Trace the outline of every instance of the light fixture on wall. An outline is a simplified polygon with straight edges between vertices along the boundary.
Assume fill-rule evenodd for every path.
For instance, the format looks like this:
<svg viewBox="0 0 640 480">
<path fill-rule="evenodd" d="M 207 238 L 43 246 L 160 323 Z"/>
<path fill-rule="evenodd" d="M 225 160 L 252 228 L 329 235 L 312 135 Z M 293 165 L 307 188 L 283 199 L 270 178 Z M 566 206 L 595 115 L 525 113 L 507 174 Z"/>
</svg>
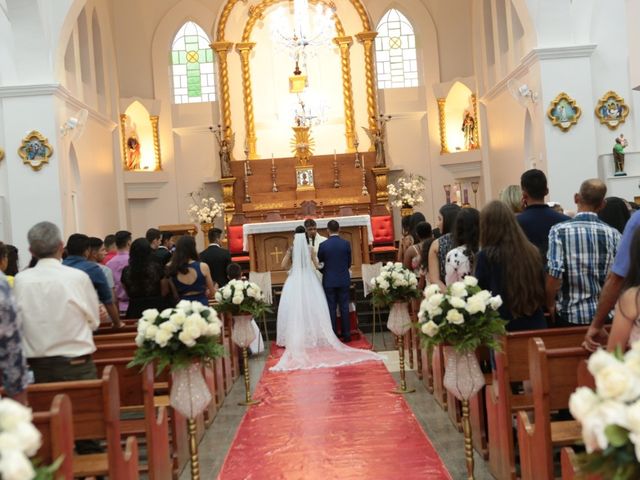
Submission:
<svg viewBox="0 0 640 480">
<path fill-rule="evenodd" d="M 526 107 L 530 104 L 536 104 L 538 99 L 538 93 L 532 90 L 526 83 L 518 85 L 518 82 L 513 79 L 510 79 L 507 85 L 510 93 L 522 106 Z"/>
<path fill-rule="evenodd" d="M 82 134 L 86 125 L 88 117 L 88 109 L 81 109 L 76 115 L 67 119 L 63 125 L 60 129 L 60 133 L 64 138 L 71 133 L 71 141 L 77 140 Z"/>
</svg>

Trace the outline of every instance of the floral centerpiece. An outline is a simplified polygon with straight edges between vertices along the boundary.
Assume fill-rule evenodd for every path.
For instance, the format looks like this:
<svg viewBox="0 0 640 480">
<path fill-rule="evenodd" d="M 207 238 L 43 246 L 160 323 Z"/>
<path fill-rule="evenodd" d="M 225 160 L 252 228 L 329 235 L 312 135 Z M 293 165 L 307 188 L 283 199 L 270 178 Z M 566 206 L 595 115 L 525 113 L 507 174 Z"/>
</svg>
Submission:
<svg viewBox="0 0 640 480">
<path fill-rule="evenodd" d="M 192 202 L 187 211 L 191 220 L 200 224 L 212 224 L 215 220 L 215 218 L 222 216 L 225 208 L 225 204 L 217 201 L 214 197 L 204 197 L 202 189 L 201 191 L 191 193 Z"/>
<path fill-rule="evenodd" d="M 41 446 L 41 435 L 32 423 L 32 413 L 30 409 L 9 398 L 2 398 L 0 402 L 0 477 L 4 480 L 51 480 L 63 459 L 59 459 L 50 467 L 35 466 L 28 458 L 35 455 Z"/>
<path fill-rule="evenodd" d="M 394 183 L 387 186 L 390 202 L 392 206 L 406 208 L 412 208 L 424 202 L 422 195 L 425 188 L 425 178 L 419 175 L 410 174 L 406 177 L 400 177 Z"/>
<path fill-rule="evenodd" d="M 588 369 L 595 379 L 595 391 L 587 387 L 580 387 L 570 396 L 569 407 L 572 416 L 582 424 L 582 435 L 586 452 L 577 456 L 577 466 L 581 473 L 599 475 L 604 479 L 627 480 L 640 478 L 640 342 L 636 342 L 625 355 L 620 351 L 610 353 L 600 349 L 590 356 L 588 363 Z"/>
</svg>

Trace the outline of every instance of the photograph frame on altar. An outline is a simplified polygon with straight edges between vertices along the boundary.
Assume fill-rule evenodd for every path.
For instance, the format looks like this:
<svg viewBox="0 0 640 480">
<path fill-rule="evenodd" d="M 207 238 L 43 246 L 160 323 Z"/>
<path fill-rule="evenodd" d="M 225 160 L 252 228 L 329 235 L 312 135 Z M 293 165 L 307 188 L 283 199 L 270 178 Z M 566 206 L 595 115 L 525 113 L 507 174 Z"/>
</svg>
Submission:
<svg viewBox="0 0 640 480">
<path fill-rule="evenodd" d="M 623 98 L 613 91 L 607 91 L 599 100 L 595 109 L 595 113 L 601 124 L 607 125 L 608 129 L 615 130 L 620 124 L 625 122 L 630 110 L 629 106 L 625 102 Z"/>
<path fill-rule="evenodd" d="M 547 115 L 553 125 L 565 132 L 569 131 L 573 125 L 577 124 L 582 112 L 576 101 L 565 92 L 561 92 L 551 103 L 547 113 Z"/>
<path fill-rule="evenodd" d="M 296 167 L 296 190 L 300 191 L 309 190 L 315 190 L 313 166 L 308 165 L 304 166 L 300 166 Z"/>
</svg>

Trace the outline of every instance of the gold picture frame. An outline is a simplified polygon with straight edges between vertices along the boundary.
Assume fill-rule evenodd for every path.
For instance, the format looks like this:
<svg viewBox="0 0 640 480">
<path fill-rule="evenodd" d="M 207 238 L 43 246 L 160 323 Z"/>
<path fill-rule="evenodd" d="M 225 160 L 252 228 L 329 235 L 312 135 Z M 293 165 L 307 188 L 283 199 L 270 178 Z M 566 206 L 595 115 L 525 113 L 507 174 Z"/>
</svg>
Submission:
<svg viewBox="0 0 640 480">
<path fill-rule="evenodd" d="M 565 132 L 569 131 L 573 125 L 577 124 L 582 112 L 576 101 L 565 92 L 561 92 L 551 103 L 546 115 L 549 118 L 553 125 Z"/>
<path fill-rule="evenodd" d="M 5 155 L 5 151 L 1 148 L 0 149 L 0 161 L 4 159 Z"/>
<path fill-rule="evenodd" d="M 614 130 L 622 123 L 624 123 L 630 111 L 629 106 L 625 103 L 624 98 L 620 97 L 615 91 L 607 91 L 599 100 L 595 109 L 595 113 L 601 124 L 606 125 L 609 129 Z"/>
<path fill-rule="evenodd" d="M 306 165 L 302 166 L 296 166 L 296 190 L 298 191 L 315 190 L 314 177 L 314 171 L 312 165 Z"/>
<path fill-rule="evenodd" d="M 18 150 L 18 154 L 22 159 L 24 164 L 28 165 L 35 171 L 39 171 L 43 165 L 49 163 L 49 160 L 53 153 L 53 149 L 46 138 L 39 131 L 32 131 L 24 137 Z"/>
</svg>

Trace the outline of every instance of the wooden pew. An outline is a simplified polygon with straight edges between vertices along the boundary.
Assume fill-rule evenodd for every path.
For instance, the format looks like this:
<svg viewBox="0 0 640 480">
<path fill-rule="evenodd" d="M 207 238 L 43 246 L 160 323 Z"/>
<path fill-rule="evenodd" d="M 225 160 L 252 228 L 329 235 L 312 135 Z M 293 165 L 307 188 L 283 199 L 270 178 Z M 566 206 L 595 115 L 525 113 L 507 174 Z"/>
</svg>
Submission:
<svg viewBox="0 0 640 480">
<path fill-rule="evenodd" d="M 514 394 L 511 388 L 511 382 L 523 382 L 529 380 L 528 343 L 531 338 L 540 337 L 548 348 L 578 347 L 582 344 L 587 326 L 514 332 L 510 333 L 500 339 L 501 350 L 494 353 L 495 365 L 492 374 L 492 386 L 485 389 L 489 456 L 489 470 L 499 480 L 516 479 L 513 427 L 513 415 L 520 410 L 529 410 L 533 408 L 531 395 L 526 393 Z"/>
<path fill-rule="evenodd" d="M 549 349 L 541 338 L 532 338 L 529 342 L 529 364 L 533 403 L 533 421 L 529 416 L 529 412 L 519 411 L 517 417 L 521 472 L 521 480 L 554 480 L 553 447 L 561 447 L 581 442 L 581 426 L 576 420 L 551 421 L 551 412 L 568 408 L 569 396 L 578 388 L 577 367 L 590 353 L 581 347 Z"/>
<path fill-rule="evenodd" d="M 433 394 L 437 403 L 446 411 L 448 407 L 447 402 L 446 390 L 443 383 L 444 379 L 445 366 L 444 353 L 444 348 L 442 345 L 438 345 L 433 348 L 432 360 L 431 364 L 432 368 Z"/>
<path fill-rule="evenodd" d="M 55 479 L 73 480 L 74 476 L 73 466 L 74 448 L 74 437 L 71 402 L 68 396 L 60 394 L 54 397 L 49 410 L 33 412 L 33 424 L 39 430 L 42 440 L 41 446 L 35 457 L 43 466 L 50 466 L 59 459 L 62 459 L 56 474 Z"/>
<path fill-rule="evenodd" d="M 118 377 L 113 367 L 106 367 L 101 379 L 34 384 L 28 387 L 28 403 L 35 411 L 47 409 L 56 395 L 62 393 L 69 396 L 73 409 L 74 440 L 105 439 L 107 444 L 107 453 L 75 455 L 73 459 L 74 475 L 84 477 L 107 475 L 113 479 L 123 480 L 138 479 L 138 451 L 136 439 L 132 437 L 127 438 L 124 452 L 121 445 L 120 407 Z"/>
</svg>

